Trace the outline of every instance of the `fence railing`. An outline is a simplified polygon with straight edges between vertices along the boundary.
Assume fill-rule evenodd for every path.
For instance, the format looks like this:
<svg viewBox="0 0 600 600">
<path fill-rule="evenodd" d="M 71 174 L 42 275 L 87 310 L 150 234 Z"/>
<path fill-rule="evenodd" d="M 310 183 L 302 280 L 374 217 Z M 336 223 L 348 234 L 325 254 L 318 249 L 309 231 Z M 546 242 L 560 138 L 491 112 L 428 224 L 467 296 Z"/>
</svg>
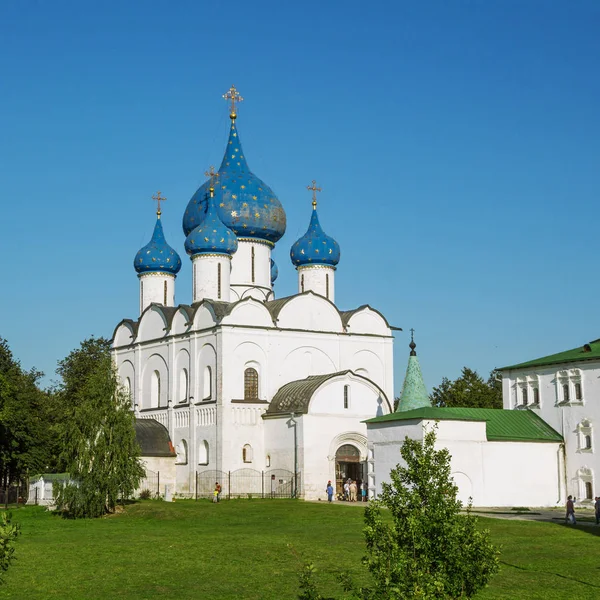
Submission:
<svg viewBox="0 0 600 600">
<path fill-rule="evenodd" d="M 195 492 L 194 497 L 199 498 L 213 497 L 217 482 L 221 487 L 220 499 L 245 498 L 290 498 L 299 497 L 301 493 L 301 472 L 295 474 L 291 471 L 282 469 L 275 469 L 264 471 L 244 468 L 233 471 L 227 471 L 207 470 L 196 473 Z"/>
</svg>

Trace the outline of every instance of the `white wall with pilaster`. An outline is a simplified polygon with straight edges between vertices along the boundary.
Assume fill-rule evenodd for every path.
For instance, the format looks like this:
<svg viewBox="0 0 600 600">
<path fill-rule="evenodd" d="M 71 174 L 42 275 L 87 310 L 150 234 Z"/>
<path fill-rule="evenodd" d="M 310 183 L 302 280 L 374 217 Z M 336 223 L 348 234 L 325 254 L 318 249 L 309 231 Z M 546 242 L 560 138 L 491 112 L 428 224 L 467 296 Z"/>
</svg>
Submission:
<svg viewBox="0 0 600 600">
<path fill-rule="evenodd" d="M 271 269 L 271 244 L 257 240 L 252 240 L 248 238 L 238 238 L 238 249 L 232 258 L 231 283 L 231 301 L 233 301 L 250 296 L 264 301 L 271 296 L 272 290 L 270 273 Z"/>
<path fill-rule="evenodd" d="M 171 274 L 156 272 L 151 272 L 138 275 L 140 286 L 140 315 L 152 303 L 160 304 L 164 306 L 175 306 L 175 276 Z"/>
<path fill-rule="evenodd" d="M 297 268 L 298 276 L 298 292 L 301 293 L 312 291 L 326 298 L 335 304 L 335 267 L 324 265 L 305 265 Z"/>
<path fill-rule="evenodd" d="M 200 254 L 193 257 L 192 262 L 193 298 L 193 302 L 199 302 L 204 299 L 209 299 L 230 302 L 230 294 L 231 256 L 219 254 Z"/>
</svg>

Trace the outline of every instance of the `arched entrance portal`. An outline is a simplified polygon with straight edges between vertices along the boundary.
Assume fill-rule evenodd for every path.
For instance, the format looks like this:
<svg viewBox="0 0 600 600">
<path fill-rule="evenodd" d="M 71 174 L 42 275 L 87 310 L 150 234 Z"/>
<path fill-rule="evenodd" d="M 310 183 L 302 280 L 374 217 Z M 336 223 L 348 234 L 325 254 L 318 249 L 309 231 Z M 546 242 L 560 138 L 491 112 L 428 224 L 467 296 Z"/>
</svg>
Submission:
<svg viewBox="0 0 600 600">
<path fill-rule="evenodd" d="M 351 444 L 344 444 L 336 451 L 335 462 L 336 484 L 336 494 L 343 494 L 343 487 L 344 483 L 347 479 L 351 479 L 357 482 L 359 489 L 363 479 L 363 465 L 360 461 L 360 452 L 358 448 Z"/>
</svg>

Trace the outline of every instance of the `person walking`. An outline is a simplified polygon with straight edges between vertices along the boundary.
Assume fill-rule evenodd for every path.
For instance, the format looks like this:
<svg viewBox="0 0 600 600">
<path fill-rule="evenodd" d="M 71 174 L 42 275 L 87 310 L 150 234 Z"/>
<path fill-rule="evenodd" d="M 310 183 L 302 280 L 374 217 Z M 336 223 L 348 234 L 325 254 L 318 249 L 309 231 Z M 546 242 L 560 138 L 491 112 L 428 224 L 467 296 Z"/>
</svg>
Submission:
<svg viewBox="0 0 600 600">
<path fill-rule="evenodd" d="M 331 480 L 330 482 L 329 480 L 326 489 L 326 491 L 328 499 L 328 503 L 332 503 L 334 491 Z"/>
<path fill-rule="evenodd" d="M 600 497 L 596 497 L 594 505 L 595 509 L 595 513 L 596 525 L 600 525 Z"/>
<path fill-rule="evenodd" d="M 573 499 L 571 495 L 569 495 L 567 500 L 566 509 L 566 519 L 567 523 L 571 524 L 576 525 L 576 520 L 574 510 L 574 503 Z"/>
<path fill-rule="evenodd" d="M 352 502 L 356 502 L 357 500 L 357 486 L 355 481 L 351 481 L 350 486 L 350 501 Z"/>
<path fill-rule="evenodd" d="M 361 500 L 362 502 L 366 502 L 367 489 L 367 485 L 366 482 L 363 481 L 361 484 Z"/>
</svg>

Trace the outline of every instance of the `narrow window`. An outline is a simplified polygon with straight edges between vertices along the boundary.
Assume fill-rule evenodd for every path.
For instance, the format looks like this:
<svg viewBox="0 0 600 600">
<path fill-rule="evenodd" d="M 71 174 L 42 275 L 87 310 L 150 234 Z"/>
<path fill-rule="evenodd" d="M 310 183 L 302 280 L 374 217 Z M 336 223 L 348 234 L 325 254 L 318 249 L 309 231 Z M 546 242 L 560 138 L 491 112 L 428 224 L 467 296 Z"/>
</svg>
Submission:
<svg viewBox="0 0 600 600">
<path fill-rule="evenodd" d="M 591 449 L 592 447 L 592 443 L 591 436 L 589 435 L 585 435 L 584 442 L 584 448 L 587 449 Z"/>
<path fill-rule="evenodd" d="M 539 390 L 538 388 L 534 388 L 533 393 L 534 400 L 534 404 L 539 404 Z"/>
<path fill-rule="evenodd" d="M 254 400 L 258 399 L 258 372 L 253 368 L 247 368 L 244 373 L 244 400 Z"/>
<path fill-rule="evenodd" d="M 563 400 L 566 402 L 570 401 L 569 400 L 569 385 L 567 384 L 563 384 Z"/>
<path fill-rule="evenodd" d="M 164 283 L 164 287 L 163 290 L 164 294 L 163 303 L 164 306 L 167 306 L 167 282 L 165 279 Z"/>
<path fill-rule="evenodd" d="M 329 299 L 329 274 L 326 274 L 326 298 Z"/>
<path fill-rule="evenodd" d="M 210 366 L 206 366 L 204 370 L 204 388 L 203 399 L 206 400 L 210 399 L 212 395 L 212 370 Z"/>
<path fill-rule="evenodd" d="M 158 371 L 153 371 L 151 378 L 151 398 L 150 406 L 153 408 L 160 407 L 160 398 L 161 392 L 160 379 L 160 375 Z"/>
<path fill-rule="evenodd" d="M 143 311 L 144 303 L 144 283 L 142 280 L 141 282 L 140 288 L 141 292 L 141 308 Z"/>
<path fill-rule="evenodd" d="M 522 393 L 523 406 L 528 404 L 528 395 L 527 388 L 523 388 Z"/>
<path fill-rule="evenodd" d="M 348 409 L 349 405 L 349 387 L 350 386 L 346 385 L 344 387 L 344 409 Z"/>
<path fill-rule="evenodd" d="M 581 400 L 582 398 L 582 394 L 581 383 L 575 383 L 575 396 L 577 400 Z"/>
<path fill-rule="evenodd" d="M 179 393 L 180 393 L 179 402 L 183 403 L 187 402 L 189 394 L 188 385 L 188 374 L 187 369 L 183 368 L 180 373 L 180 377 L 179 386 L 180 388 Z"/>
<path fill-rule="evenodd" d="M 590 482 L 585 482 L 585 487 L 586 499 L 590 500 L 593 499 L 593 494 L 592 483 Z"/>
<path fill-rule="evenodd" d="M 251 251 L 251 280 L 254 284 L 255 280 L 255 250 L 254 246 L 252 246 Z"/>
<path fill-rule="evenodd" d="M 243 463 L 251 463 L 253 459 L 253 454 L 252 447 L 248 444 L 247 444 L 243 447 L 242 452 Z"/>
<path fill-rule="evenodd" d="M 218 299 L 221 299 L 221 291 L 222 273 L 221 269 L 222 269 L 220 262 L 218 265 L 218 271 L 217 275 L 218 275 L 217 279 L 218 287 Z"/>
<path fill-rule="evenodd" d="M 271 465 L 271 459 L 270 455 L 267 455 L 266 458 L 266 467 L 270 467 Z"/>
<path fill-rule="evenodd" d="M 199 445 L 198 456 L 198 463 L 202 465 L 209 465 L 209 446 L 207 440 L 203 440 Z"/>
<path fill-rule="evenodd" d="M 302 273 L 301 278 L 301 291 L 303 294 L 305 290 L 304 287 L 304 276 Z"/>
</svg>

